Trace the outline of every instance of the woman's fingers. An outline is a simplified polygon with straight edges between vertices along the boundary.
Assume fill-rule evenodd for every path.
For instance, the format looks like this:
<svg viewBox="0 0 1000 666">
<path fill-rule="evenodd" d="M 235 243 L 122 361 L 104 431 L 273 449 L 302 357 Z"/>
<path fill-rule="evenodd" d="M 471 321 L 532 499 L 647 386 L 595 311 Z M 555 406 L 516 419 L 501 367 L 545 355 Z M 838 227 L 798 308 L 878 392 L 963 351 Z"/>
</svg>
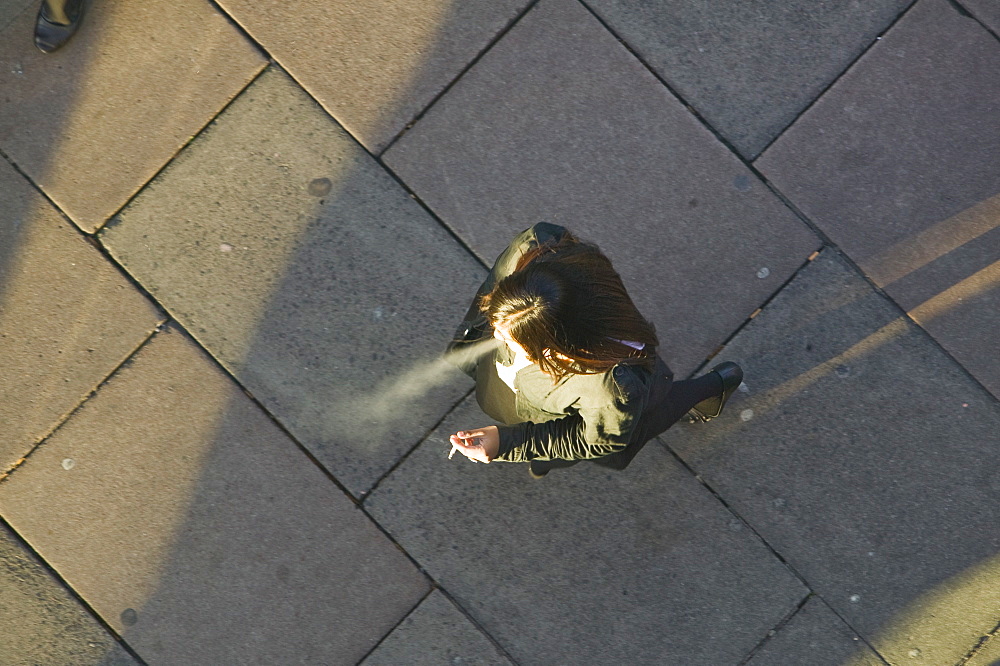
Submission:
<svg viewBox="0 0 1000 666">
<path fill-rule="evenodd" d="M 449 454 L 450 459 L 455 451 L 458 451 L 474 462 L 489 462 L 489 459 L 485 452 L 482 439 L 485 433 L 481 430 L 475 430 L 471 431 L 459 431 L 448 438 L 453 448 Z"/>
</svg>

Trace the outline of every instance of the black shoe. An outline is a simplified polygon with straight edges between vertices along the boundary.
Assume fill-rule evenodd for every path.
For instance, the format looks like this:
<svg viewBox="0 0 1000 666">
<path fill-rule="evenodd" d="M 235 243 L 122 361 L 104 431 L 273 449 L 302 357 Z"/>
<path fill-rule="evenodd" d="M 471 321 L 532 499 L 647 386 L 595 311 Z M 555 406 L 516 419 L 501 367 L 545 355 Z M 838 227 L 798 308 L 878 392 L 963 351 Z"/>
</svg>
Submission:
<svg viewBox="0 0 1000 666">
<path fill-rule="evenodd" d="M 538 471 L 535 469 L 532 461 L 529 461 L 529 468 L 528 466 L 529 475 L 534 479 L 541 479 L 545 477 L 551 470 L 546 469 L 542 471 Z"/>
<path fill-rule="evenodd" d="M 49 17 L 46 9 L 47 3 L 43 0 L 37 16 L 34 39 L 36 47 L 44 53 L 50 53 L 62 47 L 76 32 L 81 22 L 84 11 L 84 0 L 67 0 L 64 11 L 68 23 L 57 22 Z"/>
<path fill-rule="evenodd" d="M 743 376 L 743 369 L 734 362 L 724 362 L 714 367 L 711 372 L 718 374 L 721 379 L 723 389 L 721 394 L 702 401 L 695 405 L 688 413 L 692 422 L 706 422 L 720 415 L 725 404 L 742 382 Z"/>
</svg>

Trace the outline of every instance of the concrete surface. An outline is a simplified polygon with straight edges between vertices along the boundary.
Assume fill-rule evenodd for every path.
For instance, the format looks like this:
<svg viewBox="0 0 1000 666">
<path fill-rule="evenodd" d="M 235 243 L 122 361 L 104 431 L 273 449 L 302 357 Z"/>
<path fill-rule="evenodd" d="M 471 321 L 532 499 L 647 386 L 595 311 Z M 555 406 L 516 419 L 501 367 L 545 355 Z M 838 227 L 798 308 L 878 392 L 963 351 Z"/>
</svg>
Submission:
<svg viewBox="0 0 1000 666">
<path fill-rule="evenodd" d="M 878 657 L 832 610 L 816 597 L 810 597 L 788 622 L 774 633 L 747 662 L 747 666 L 785 666 L 793 664 L 808 664 L 812 666 L 884 666 L 885 662 Z"/>
<path fill-rule="evenodd" d="M 1000 544 L 1000 463 L 995 455 L 1000 427 L 1000 407 L 921 332 L 828 249 L 797 276 L 717 357 L 743 365 L 749 390 L 726 417 L 703 428 L 688 427 L 668 440 L 693 469 L 769 542 L 824 600 L 891 663 L 903 663 L 914 649 L 930 663 L 956 663 L 972 644 L 995 627 L 1000 588 L 991 583 Z"/>
<path fill-rule="evenodd" d="M 81 666 L 131 666 L 137 663 L 121 646 L 37 560 L 6 526 L 0 523 L 0 627 L 0 660 L 6 666 L 63 666 L 70 664 Z"/>
<path fill-rule="evenodd" d="M 427 583 L 414 566 L 296 446 L 183 333 L 167 330 L 157 335 L 78 414 L 43 445 L 9 480 L 0 485 L 0 513 L 144 659 L 160 664 L 272 664 L 298 662 L 356 663 L 414 607 L 427 590 Z M 239 634 L 239 641 L 218 639 Z"/>
<path fill-rule="evenodd" d="M 332 4 L 194 0 L 117 3 L 94 0 L 79 34 L 60 52 L 42 56 L 31 43 L 37 0 L 0 1 L 0 664 L 98 664 L 621 663 L 995 666 L 1000 618 L 1000 496 L 997 326 L 1000 234 L 1000 18 L 993 0 L 873 0 L 869 2 L 638 3 L 633 0 L 376 1 Z M 523 466 L 447 460 L 447 431 L 490 423 L 474 406 L 470 383 L 437 359 L 490 263 L 513 235 L 539 220 L 561 223 L 605 248 L 662 338 L 661 350 L 681 377 L 731 357 L 747 368 L 745 388 L 711 424 L 675 426 L 618 474 L 587 463 L 532 481 Z"/>
<path fill-rule="evenodd" d="M 173 157 L 177 151 L 232 99 L 264 65 L 258 50 L 240 36 L 227 19 L 202 0 L 154 0 L 130 4 L 89 2 L 85 29 L 74 40 L 74 48 L 46 55 L 34 49 L 31 39 L 38 3 L 29 4 L 0 34 L 0 90 L 0 147 L 85 231 L 94 232 Z"/>
<path fill-rule="evenodd" d="M 442 220 L 467 241 L 480 257 L 490 262 L 507 246 L 513 233 L 541 220 L 561 224 L 598 243 L 615 262 L 640 310 L 657 326 L 664 352 L 675 371 L 686 374 L 699 364 L 820 245 L 819 240 L 747 169 L 708 132 L 576 0 L 553 0 L 536 6 L 386 154 L 386 161 Z M 708 281 L 714 285 L 710 309 L 694 295 Z"/>
<path fill-rule="evenodd" d="M 1000 395 L 1000 358 L 992 337 L 1000 322 L 1000 181 L 1000 44 L 985 28 L 944 0 L 933 0 L 920 3 L 756 163 L 763 173 L 912 315 L 996 395 Z"/>
<path fill-rule="evenodd" d="M 442 351 L 485 273 L 385 172 L 279 69 L 270 69 L 116 219 L 102 238 L 120 262 L 325 464 L 356 496 L 363 493 L 431 428 L 469 388 L 467 378 L 449 368 L 430 395 L 375 405 L 402 372 Z"/>
<path fill-rule="evenodd" d="M 371 151 L 377 154 L 447 86 L 525 6 L 529 0 L 423 0 L 417 3 L 394 0 L 356 0 L 346 3 L 332 3 L 319 0 L 292 3 L 280 1 L 222 0 L 221 5 L 284 67 L 295 72 L 297 81 L 327 109 L 346 129 Z"/>
<path fill-rule="evenodd" d="M 488 638 L 439 591 L 435 590 L 380 643 L 376 649 L 361 663 L 365 666 L 413 666 L 445 664 L 509 666 L 511 662 L 492 644 Z"/>
<path fill-rule="evenodd" d="M 0 368 L 0 477 L 6 473 L 63 419 L 151 334 L 164 317 L 155 306 L 132 287 L 128 280 L 5 161 L 0 161 L 0 347 L 4 356 Z"/>
<path fill-rule="evenodd" d="M 687 658 L 696 663 L 734 663 L 806 595 L 802 585 L 725 506 L 704 489 L 654 441 L 625 473 L 617 474 L 590 463 L 550 473 L 543 483 L 530 479 L 523 464 L 472 465 L 448 458 L 447 433 L 490 423 L 469 398 L 364 502 L 371 514 L 519 663 L 675 663 Z M 725 633 L 724 642 L 710 639 Z"/>
<path fill-rule="evenodd" d="M 659 75 L 744 156 L 751 159 L 787 127 L 912 1 L 906 0 L 819 3 L 808 0 L 759 1 L 723 3 L 685 0 L 650 3 L 639 0 L 589 0 L 585 2 Z"/>
<path fill-rule="evenodd" d="M 17 18 L 19 14 L 29 6 L 38 11 L 33 0 L 7 0 L 4 2 L 0 3 L 0 31 L 7 27 L 8 24 Z M 27 42 L 33 37 L 30 34 L 21 36 L 22 43 Z"/>
<path fill-rule="evenodd" d="M 1000 5 L 989 0 L 971 0 L 963 5 L 959 5 L 960 8 L 964 9 L 987 26 L 995 34 L 1000 33 Z"/>
<path fill-rule="evenodd" d="M 1000 640 L 997 639 L 996 632 L 994 635 L 981 645 L 978 650 L 974 653 L 966 664 L 966 666 L 997 666 L 1000 662 Z"/>
</svg>

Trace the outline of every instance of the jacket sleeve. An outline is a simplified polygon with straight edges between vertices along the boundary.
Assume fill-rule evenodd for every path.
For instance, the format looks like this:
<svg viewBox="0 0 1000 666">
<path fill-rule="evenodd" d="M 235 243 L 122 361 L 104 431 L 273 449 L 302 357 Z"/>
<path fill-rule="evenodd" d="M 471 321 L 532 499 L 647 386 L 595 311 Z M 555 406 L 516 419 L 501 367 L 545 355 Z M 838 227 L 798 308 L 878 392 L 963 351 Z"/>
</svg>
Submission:
<svg viewBox="0 0 1000 666">
<path fill-rule="evenodd" d="M 491 335 L 492 331 L 485 315 L 479 308 L 480 299 L 491 291 L 496 283 L 514 272 L 519 259 L 526 253 L 541 243 L 556 242 L 566 234 L 566 229 L 560 226 L 542 222 L 535 225 L 519 234 L 497 259 L 487 277 L 478 290 L 462 321 L 447 348 L 445 356 L 461 370 L 474 378 L 476 361 L 474 357 L 450 352 L 460 352 L 462 348 Z"/>
<path fill-rule="evenodd" d="M 622 451 L 631 441 L 646 403 L 646 392 L 637 380 L 633 369 L 620 365 L 604 375 L 602 390 L 589 391 L 581 399 L 578 411 L 563 417 L 540 423 L 525 422 L 509 426 L 499 426 L 500 448 L 495 460 L 510 462 L 523 462 L 535 459 L 544 460 L 556 459 L 573 460 L 598 458 Z"/>
</svg>

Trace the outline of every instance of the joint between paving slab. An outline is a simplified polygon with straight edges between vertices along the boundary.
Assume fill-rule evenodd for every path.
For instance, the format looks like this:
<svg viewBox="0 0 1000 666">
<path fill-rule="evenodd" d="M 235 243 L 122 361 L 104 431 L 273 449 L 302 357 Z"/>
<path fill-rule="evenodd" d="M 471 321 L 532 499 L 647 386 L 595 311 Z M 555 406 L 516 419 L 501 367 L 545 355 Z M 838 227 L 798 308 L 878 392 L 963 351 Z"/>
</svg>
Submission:
<svg viewBox="0 0 1000 666">
<path fill-rule="evenodd" d="M 490 265 L 484 260 L 479 257 L 472 248 L 423 201 L 391 168 L 382 161 L 381 157 L 375 157 L 376 161 L 389 176 L 394 179 L 399 186 L 415 201 L 419 204 L 424 211 L 462 248 L 469 254 L 469 256 L 487 270 L 490 270 Z"/>
<path fill-rule="evenodd" d="M 442 587 L 438 585 L 436 589 L 442 593 L 466 618 L 473 625 L 490 641 L 493 646 L 513 664 L 518 664 L 517 660 L 478 622 L 475 618 Z"/>
<path fill-rule="evenodd" d="M 782 618 L 765 635 L 750 651 L 743 660 L 739 662 L 738 666 L 744 666 L 769 642 L 798 614 L 810 599 L 816 597 L 815 592 L 809 591 L 804 596 L 794 608 Z"/>
<path fill-rule="evenodd" d="M 832 248 L 878 293 L 893 304 L 910 322 L 916 325 L 939 350 L 945 353 L 946 357 L 961 368 L 963 373 L 996 400 L 1000 399 L 995 396 L 935 339 L 865 274 L 855 262 L 756 168 L 751 159 L 746 158 L 637 53 L 587 4 L 586 0 L 578 0 L 594 17 L 613 36 L 676 98 L 682 103 L 697 120 L 721 142 L 790 210 L 811 230 L 819 237 L 824 246 Z M 899 12 L 896 17 L 850 64 L 805 107 L 801 111 L 791 123 L 759 152 L 758 156 L 765 151 L 804 114 L 864 56 L 881 37 L 888 33 L 900 20 L 909 13 L 919 0 L 914 0 L 907 7 Z M 768 300 L 774 297 L 782 289 L 778 289 Z"/>
<path fill-rule="evenodd" d="M 919 0 L 913 0 L 908 6 L 899 12 L 894 20 L 887 26 L 853 59 L 842 69 L 840 73 L 821 90 L 806 106 L 802 108 L 788 124 L 754 155 L 751 161 L 757 159 L 764 153 L 821 99 L 825 96 L 828 91 L 842 79 L 844 75 L 852 69 L 856 63 L 870 51 L 872 47 L 884 37 L 905 15 L 909 13 Z"/>
<path fill-rule="evenodd" d="M 1000 41 L 1000 35 L 995 31 L 975 14 L 974 10 L 970 10 L 963 5 L 957 0 L 948 0 L 960 14 L 974 20 L 978 23 L 997 40 Z"/>
<path fill-rule="evenodd" d="M 30 457 L 50 439 L 81 409 L 85 406 L 87 402 L 123 368 L 127 366 L 138 353 L 162 330 L 167 322 L 161 320 L 156 326 L 143 340 L 92 389 L 80 399 L 78 403 L 54 424 L 52 428 L 36 440 L 28 452 L 7 469 L 0 473 L 0 485 L 4 482 L 26 463 Z"/>
<path fill-rule="evenodd" d="M 752 171 L 784 205 L 803 221 L 822 241 L 824 246 L 836 252 L 839 257 L 874 291 L 890 304 L 899 314 L 923 333 L 928 341 L 954 364 L 959 367 L 964 374 L 996 402 L 1000 403 L 1000 396 L 996 396 L 960 362 L 935 338 L 880 286 L 876 284 L 848 253 L 841 248 L 800 210 L 775 186 L 751 164 L 747 164 Z"/>
<path fill-rule="evenodd" d="M 964 666 L 986 648 L 989 643 L 994 640 L 1000 640 L 997 635 L 1000 635 L 1000 622 L 995 628 L 980 639 L 955 666 Z"/>
<path fill-rule="evenodd" d="M 356 663 L 360 665 L 377 650 L 380 645 L 408 618 L 413 614 L 420 605 L 426 601 L 431 594 L 438 588 L 431 586 L 429 590 L 394 624 L 388 630 L 375 644 L 372 648 L 363 655 Z"/>
<path fill-rule="evenodd" d="M 803 585 L 811 593 L 815 592 L 812 585 L 788 562 L 786 558 L 782 555 L 741 515 L 713 488 L 706 482 L 702 475 L 698 473 L 679 455 L 667 444 L 662 439 L 656 438 L 661 446 L 685 469 L 731 514 L 748 528 L 760 541 Z"/>
<path fill-rule="evenodd" d="M 369 489 L 360 493 L 359 498 L 359 503 L 363 505 L 372 492 L 376 490 L 381 483 L 389 476 L 418 448 L 424 443 L 427 439 L 458 407 L 463 402 L 476 390 L 472 388 L 459 397 L 452 406 L 447 409 L 437 422 L 433 423 L 418 440 L 415 444 L 408 449 L 392 466 L 381 475 Z"/>
<path fill-rule="evenodd" d="M 799 274 L 805 268 L 826 248 L 831 246 L 824 244 L 810 254 L 802 264 L 780 285 L 741 323 L 720 343 L 718 347 L 693 370 L 687 378 L 693 378 L 705 368 L 736 336 L 778 296 Z"/>
<path fill-rule="evenodd" d="M 248 30 L 231 15 L 215 0 L 208 0 L 209 4 L 218 12 L 227 19 L 231 26 L 259 50 L 262 55 L 270 62 L 275 62 L 274 58 L 263 46 L 258 40 L 254 38 Z"/>
<path fill-rule="evenodd" d="M 269 60 L 261 68 L 233 97 L 186 140 L 166 161 L 162 166 L 146 180 L 144 184 L 140 187 L 119 207 L 110 214 L 92 233 L 88 234 L 96 237 L 111 225 L 115 218 L 138 197 L 145 191 L 147 187 L 159 177 L 176 159 L 188 146 L 204 134 L 207 129 L 252 85 L 272 66 L 273 61 Z"/>
<path fill-rule="evenodd" d="M 161 328 L 170 327 L 178 333 L 188 338 L 215 366 L 224 375 L 286 436 L 320 471 L 331 482 L 354 504 L 356 508 L 361 508 L 360 502 L 312 453 L 308 448 L 304 445 L 286 428 L 284 424 L 271 413 L 250 390 L 243 385 L 234 374 L 199 341 L 196 336 L 179 323 L 175 318 L 171 317 Z"/>
<path fill-rule="evenodd" d="M 62 209 L 31 177 L 28 173 L 21 169 L 19 165 L 6 153 L 0 148 L 0 154 L 11 166 L 14 170 L 26 180 L 30 187 L 58 212 L 63 219 L 70 223 L 71 227 L 89 239 L 90 235 L 85 231 L 66 213 Z"/>
<path fill-rule="evenodd" d="M 127 642 L 124 638 L 120 636 L 88 602 L 70 586 L 66 580 L 24 539 L 4 517 L 0 514 L 0 524 L 8 529 L 24 550 L 31 554 L 33 559 L 94 619 L 117 643 L 127 653 L 136 661 L 139 666 L 147 666 L 146 662 L 138 654 Z"/>
<path fill-rule="evenodd" d="M 626 51 L 642 65 L 674 98 L 678 100 L 689 113 L 707 130 L 744 164 L 749 166 L 749 160 L 743 156 L 737 148 L 723 135 L 663 77 L 623 38 L 595 11 L 589 5 L 585 0 L 577 0 L 584 9 L 590 13 L 613 38 L 617 40 Z"/>
<path fill-rule="evenodd" d="M 795 611 L 787 618 L 786 622 L 802 607 L 809 598 L 813 596 L 826 602 L 815 590 L 802 574 L 779 552 L 744 518 L 723 499 L 721 495 L 710 486 L 700 474 L 696 473 L 692 467 L 668 445 L 658 438 L 659 442 L 676 461 L 693 475 L 695 479 L 719 501 L 728 511 L 745 525 L 776 558 L 805 586 L 808 592 Z M 827 604 L 830 609 L 854 634 L 858 639 L 866 645 L 884 662 L 889 663 L 864 636 L 861 632 L 857 631 L 831 604 Z M 748 659 L 754 654 L 752 653 L 746 658 Z"/>
<path fill-rule="evenodd" d="M 538 4 L 539 0 L 532 0 L 500 30 L 480 51 L 477 55 L 467 62 L 460 72 L 413 117 L 385 146 L 378 154 L 379 158 L 383 155 L 411 128 L 424 117 L 429 110 L 435 106 L 438 101 L 448 93 L 455 84 L 485 56 L 522 18 Z"/>
</svg>

